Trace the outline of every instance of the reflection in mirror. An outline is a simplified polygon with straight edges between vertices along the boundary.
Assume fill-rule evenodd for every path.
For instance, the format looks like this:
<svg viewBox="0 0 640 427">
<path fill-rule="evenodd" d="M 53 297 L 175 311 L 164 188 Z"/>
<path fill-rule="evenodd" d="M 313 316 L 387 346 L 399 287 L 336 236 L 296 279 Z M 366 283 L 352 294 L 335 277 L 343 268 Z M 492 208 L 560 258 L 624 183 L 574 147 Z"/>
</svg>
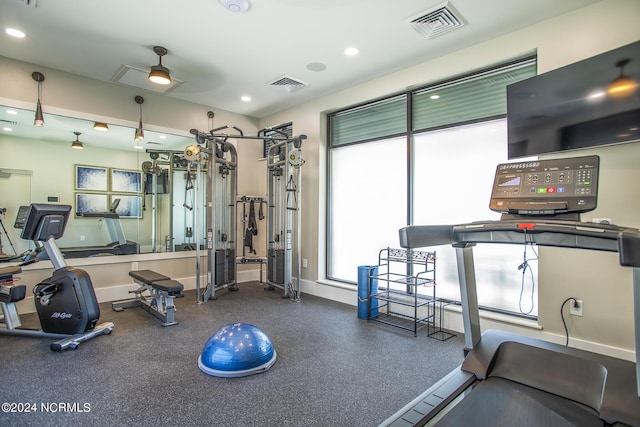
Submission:
<svg viewBox="0 0 640 427">
<path fill-rule="evenodd" d="M 13 228 L 19 207 L 35 203 L 56 203 L 72 205 L 75 214 L 69 221 L 65 234 L 59 241 L 60 248 L 95 247 L 105 248 L 123 239 L 128 243 L 135 243 L 141 252 L 161 252 L 187 248 L 193 242 L 191 210 L 183 206 L 195 202 L 190 185 L 185 164 L 180 162 L 184 147 L 193 144 L 192 137 L 156 132 L 145 128 L 145 138 L 136 150 L 134 138 L 135 129 L 107 123 L 108 131 L 94 129 L 95 122 L 45 113 L 45 124 L 42 128 L 33 126 L 34 111 L 0 106 L 0 209 L 4 210 L 0 215 L 4 228 L 0 227 L 1 249 L 6 254 L 22 253 L 34 244 L 20 239 L 20 229 Z M 118 225 L 108 218 L 110 204 L 118 199 Z M 94 178 L 102 179 L 101 186 L 95 187 L 78 180 Z M 84 149 L 73 149 L 71 144 L 77 140 L 82 143 Z M 79 168 L 88 172 L 87 176 L 79 178 Z M 90 214 L 77 215 L 79 209 Z"/>
</svg>

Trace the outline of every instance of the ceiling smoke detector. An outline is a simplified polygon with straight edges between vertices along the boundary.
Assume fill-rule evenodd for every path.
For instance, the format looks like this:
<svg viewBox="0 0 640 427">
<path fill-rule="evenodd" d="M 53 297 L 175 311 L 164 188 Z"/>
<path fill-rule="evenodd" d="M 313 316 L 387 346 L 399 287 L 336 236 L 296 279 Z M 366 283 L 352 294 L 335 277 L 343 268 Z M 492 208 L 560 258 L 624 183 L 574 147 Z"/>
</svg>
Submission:
<svg viewBox="0 0 640 427">
<path fill-rule="evenodd" d="M 446 2 L 435 7 L 410 18 L 407 21 L 416 32 L 429 39 L 437 37 L 443 34 L 466 25 L 467 23 L 457 10 L 453 6 L 450 2 Z"/>
<path fill-rule="evenodd" d="M 247 11 L 249 7 L 249 3 L 248 0 L 220 0 L 220 3 L 228 10 L 232 12 L 238 13 L 242 13 Z"/>
</svg>

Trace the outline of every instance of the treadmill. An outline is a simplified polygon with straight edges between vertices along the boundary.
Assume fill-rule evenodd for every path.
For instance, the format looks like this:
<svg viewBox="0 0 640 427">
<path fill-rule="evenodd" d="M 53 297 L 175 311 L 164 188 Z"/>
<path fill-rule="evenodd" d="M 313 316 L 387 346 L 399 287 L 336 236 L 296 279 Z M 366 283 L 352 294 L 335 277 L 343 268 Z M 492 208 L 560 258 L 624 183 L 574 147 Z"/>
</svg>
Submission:
<svg viewBox="0 0 640 427">
<path fill-rule="evenodd" d="M 126 239 L 119 214 L 116 211 L 121 199 L 115 199 L 112 203 L 108 212 L 77 212 L 76 215 L 85 218 L 96 218 L 103 219 L 111 242 L 104 246 L 88 246 L 60 248 L 61 252 L 66 259 L 92 257 L 110 255 L 128 255 L 140 253 L 140 248 L 138 243 Z M 38 256 L 39 259 L 44 260 L 48 259 L 48 255 L 43 251 Z"/>
<path fill-rule="evenodd" d="M 580 214 L 596 208 L 599 162 L 598 155 L 497 165 L 490 205 L 491 209 L 502 213 L 501 220 L 454 225 L 408 226 L 400 230 L 400 246 L 411 249 L 450 244 L 456 249 L 465 339 L 465 359 L 460 366 L 386 420 L 380 425 L 397 427 L 431 425 L 446 426 L 571 426 L 640 425 L 640 230 L 606 224 L 580 222 Z M 633 268 L 634 304 L 634 321 L 636 363 L 501 331 L 489 330 L 481 335 L 472 246 L 478 243 L 519 243 L 568 248 L 618 252 L 620 266 Z"/>
</svg>

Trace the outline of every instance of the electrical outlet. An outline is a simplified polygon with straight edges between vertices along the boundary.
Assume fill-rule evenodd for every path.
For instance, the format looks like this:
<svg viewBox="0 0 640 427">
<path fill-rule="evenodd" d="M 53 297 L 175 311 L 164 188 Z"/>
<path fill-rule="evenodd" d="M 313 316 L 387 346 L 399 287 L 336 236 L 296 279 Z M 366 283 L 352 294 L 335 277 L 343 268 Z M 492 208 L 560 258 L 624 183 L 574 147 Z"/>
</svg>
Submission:
<svg viewBox="0 0 640 427">
<path fill-rule="evenodd" d="M 308 266 L 308 261 L 307 259 L 303 259 L 302 262 L 302 266 L 303 268 L 307 268 Z"/>
<path fill-rule="evenodd" d="M 570 314 L 576 316 L 583 316 L 583 301 L 581 300 L 574 300 L 576 301 L 571 300 L 570 303 Z"/>
<path fill-rule="evenodd" d="M 134 271 L 138 271 L 139 267 L 139 266 L 138 262 L 135 261 L 131 263 L 131 270 Z"/>
</svg>

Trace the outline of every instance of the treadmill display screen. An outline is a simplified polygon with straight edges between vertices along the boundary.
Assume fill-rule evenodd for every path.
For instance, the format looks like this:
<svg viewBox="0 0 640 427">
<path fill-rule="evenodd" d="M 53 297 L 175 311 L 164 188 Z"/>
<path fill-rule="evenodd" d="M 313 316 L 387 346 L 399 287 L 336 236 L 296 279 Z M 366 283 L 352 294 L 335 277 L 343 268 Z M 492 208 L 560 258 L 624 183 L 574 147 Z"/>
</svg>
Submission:
<svg viewBox="0 0 640 427">
<path fill-rule="evenodd" d="M 14 228 L 19 229 L 23 229 L 26 222 L 27 218 L 30 208 L 30 206 L 20 206 L 18 211 L 14 225 Z"/>
<path fill-rule="evenodd" d="M 590 211 L 596 208 L 597 202 L 597 191 L 599 164 L 599 156 L 586 156 L 570 158 L 510 163 L 497 165 L 490 204 L 490 209 L 498 212 L 522 215 L 553 215 L 561 213 L 578 213 Z"/>
</svg>

